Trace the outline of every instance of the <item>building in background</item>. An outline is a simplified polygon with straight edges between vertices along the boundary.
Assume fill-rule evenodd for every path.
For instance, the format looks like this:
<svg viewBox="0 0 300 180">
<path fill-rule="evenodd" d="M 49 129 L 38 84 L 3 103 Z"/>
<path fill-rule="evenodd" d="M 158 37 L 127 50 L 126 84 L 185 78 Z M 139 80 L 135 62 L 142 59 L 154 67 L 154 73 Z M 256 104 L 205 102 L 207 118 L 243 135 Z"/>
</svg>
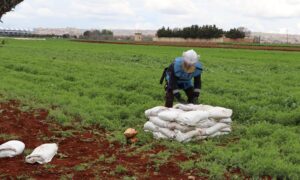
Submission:
<svg viewBox="0 0 300 180">
<path fill-rule="evenodd" d="M 143 40 L 142 35 L 142 33 L 135 33 L 134 36 L 134 41 L 142 41 Z"/>
<path fill-rule="evenodd" d="M 28 36 L 34 33 L 33 32 L 33 31 L 26 29 L 14 29 L 6 28 L 8 29 L 2 28 L 0 28 L 0 36 Z"/>
</svg>

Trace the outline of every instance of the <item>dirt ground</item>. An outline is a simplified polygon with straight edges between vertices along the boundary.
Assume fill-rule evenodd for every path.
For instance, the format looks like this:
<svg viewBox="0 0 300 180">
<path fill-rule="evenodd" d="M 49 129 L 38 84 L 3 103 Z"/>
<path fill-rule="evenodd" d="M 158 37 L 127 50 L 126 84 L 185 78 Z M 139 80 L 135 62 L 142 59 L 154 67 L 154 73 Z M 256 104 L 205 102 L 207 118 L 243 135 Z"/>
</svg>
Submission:
<svg viewBox="0 0 300 180">
<path fill-rule="evenodd" d="M 6 158 L 0 159 L 0 179 L 7 178 L 28 179 L 26 178 L 45 179 L 58 179 L 62 178 L 69 179 L 80 179 L 84 178 L 91 179 L 121 179 L 126 176 L 141 179 L 188 179 L 188 176 L 193 175 L 192 172 L 186 173 L 182 173 L 177 164 L 178 162 L 187 160 L 187 158 L 179 154 L 170 158 L 171 160 L 163 164 L 157 169 L 151 159 L 152 155 L 164 150 L 165 148 L 160 146 L 154 147 L 151 150 L 140 153 L 132 153 L 137 147 L 129 145 L 122 146 L 117 143 L 110 143 L 107 138 L 104 130 L 97 127 L 91 127 L 78 130 L 72 127 L 63 127 L 47 120 L 48 112 L 42 109 L 23 111 L 20 107 L 20 103 L 16 101 L 11 101 L 0 104 L 0 145 L 8 140 L 13 139 L 21 140 L 25 143 L 26 147 L 23 154 L 13 158 Z M 53 142 L 58 143 L 59 147 L 58 153 L 54 158 L 51 163 L 45 165 L 33 164 L 26 164 L 24 160 L 26 155 L 30 153 L 34 148 L 44 143 L 51 143 Z M 117 168 L 118 164 L 125 168 Z M 203 178 L 195 176 L 198 179 L 207 179 Z"/>
<path fill-rule="evenodd" d="M 76 40 L 74 41 L 80 42 L 97 43 L 101 43 L 106 44 L 104 43 L 113 44 L 122 44 L 141 45 L 147 45 L 166 46 L 185 47 L 191 47 L 210 48 L 216 48 L 235 49 L 240 49 L 259 50 L 263 50 L 282 51 L 294 51 L 298 52 L 300 51 L 300 47 L 294 47 L 274 46 L 255 46 L 247 45 L 231 44 L 227 44 L 207 43 L 200 43 L 202 44 L 196 43 L 190 43 L 162 42 L 127 42 L 107 41 L 98 41 L 80 40 Z"/>
<path fill-rule="evenodd" d="M 109 142 L 106 131 L 96 126 L 78 128 L 70 126 L 68 127 L 59 125 L 55 121 L 48 118 L 48 111 L 43 109 L 27 110 L 18 101 L 13 100 L 0 103 L 0 144 L 10 140 L 19 140 L 25 143 L 25 151 L 17 157 L 0 159 L 0 179 L 77 179 L 123 179 L 127 177 L 127 179 L 208 179 L 208 177 L 198 176 L 199 172 L 208 173 L 206 170 L 194 170 L 187 172 L 182 172 L 178 164 L 189 159 L 179 152 L 171 156 L 167 161 L 157 165 L 152 156 L 167 149 L 160 145 L 156 145 L 147 150 L 141 151 L 136 150 L 141 146 L 135 145 L 122 145 L 116 142 Z M 31 153 L 33 149 L 44 143 L 57 143 L 59 147 L 58 153 L 50 163 L 44 165 L 36 164 L 29 164 L 25 163 L 25 156 Z M 242 179 L 250 179 L 243 175 L 239 168 L 228 172 L 224 173 L 224 179 L 232 179 L 232 177 L 242 177 Z M 266 177 L 265 179 L 270 179 L 270 177 Z"/>
</svg>

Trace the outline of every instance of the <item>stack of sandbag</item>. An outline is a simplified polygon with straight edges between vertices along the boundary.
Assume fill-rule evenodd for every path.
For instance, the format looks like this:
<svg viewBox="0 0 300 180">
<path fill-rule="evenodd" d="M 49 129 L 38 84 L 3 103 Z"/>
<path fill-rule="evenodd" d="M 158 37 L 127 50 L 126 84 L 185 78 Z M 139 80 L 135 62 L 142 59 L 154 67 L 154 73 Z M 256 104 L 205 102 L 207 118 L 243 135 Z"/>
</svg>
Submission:
<svg viewBox="0 0 300 180">
<path fill-rule="evenodd" d="M 188 142 L 192 140 L 200 140 L 205 138 L 218 136 L 228 134 L 231 132 L 231 122 L 232 110 L 221 107 L 215 107 L 207 105 L 198 105 L 190 104 L 186 105 L 182 104 L 178 104 L 171 108 L 167 108 L 162 106 L 158 106 L 147 110 L 145 112 L 146 117 L 150 120 L 144 124 L 144 130 L 147 132 L 152 132 L 155 139 L 172 139 L 176 140 L 180 142 Z"/>
</svg>

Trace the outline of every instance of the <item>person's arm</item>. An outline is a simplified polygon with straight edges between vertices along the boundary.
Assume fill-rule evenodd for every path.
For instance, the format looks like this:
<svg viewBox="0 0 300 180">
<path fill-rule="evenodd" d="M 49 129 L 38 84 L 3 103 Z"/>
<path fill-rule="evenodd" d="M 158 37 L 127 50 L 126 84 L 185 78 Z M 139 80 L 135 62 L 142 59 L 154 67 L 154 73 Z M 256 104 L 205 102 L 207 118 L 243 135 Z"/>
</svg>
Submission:
<svg viewBox="0 0 300 180">
<path fill-rule="evenodd" d="M 202 84 L 201 75 L 194 77 L 194 96 L 198 98 L 199 97 Z"/>
<path fill-rule="evenodd" d="M 169 75 L 170 77 L 169 82 L 169 86 L 171 87 L 167 87 L 173 90 L 172 91 L 174 95 L 178 93 L 179 93 L 179 88 L 178 90 L 177 81 L 178 79 L 175 74 L 174 69 L 174 64 L 171 64 L 169 68 Z"/>
</svg>

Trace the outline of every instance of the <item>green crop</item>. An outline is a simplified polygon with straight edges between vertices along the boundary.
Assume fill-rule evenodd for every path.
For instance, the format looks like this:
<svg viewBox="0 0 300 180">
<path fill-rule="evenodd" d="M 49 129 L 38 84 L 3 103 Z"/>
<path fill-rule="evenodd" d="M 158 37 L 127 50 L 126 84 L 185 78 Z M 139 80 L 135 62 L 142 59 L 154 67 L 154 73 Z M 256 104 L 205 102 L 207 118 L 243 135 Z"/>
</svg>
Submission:
<svg viewBox="0 0 300 180">
<path fill-rule="evenodd" d="M 149 108 L 164 104 L 164 95 L 163 86 L 159 85 L 159 81 L 163 68 L 169 65 L 175 57 L 180 56 L 182 52 L 189 48 L 171 47 L 98 44 L 82 43 L 58 40 L 36 41 L 20 41 L 8 39 L 5 44 L 0 45 L 0 99 L 19 99 L 23 103 L 31 107 L 47 108 L 50 112 L 49 117 L 63 124 L 71 123 L 73 119 L 80 120 L 82 125 L 97 124 L 118 135 L 112 138 L 122 140 L 121 134 L 126 128 L 131 127 L 138 129 L 141 146 L 151 142 L 149 134 L 142 131 L 142 127 L 145 122 L 144 111 Z M 189 157 L 199 154 L 201 158 L 189 161 L 182 165 L 182 169 L 208 169 L 210 178 L 219 178 L 225 172 L 232 168 L 240 167 L 246 175 L 257 177 L 265 175 L 282 178 L 298 179 L 300 172 L 300 133 L 299 129 L 300 121 L 300 52 L 263 51 L 204 48 L 194 48 L 200 55 L 204 67 L 203 78 L 203 87 L 201 93 L 201 103 L 232 108 L 234 125 L 233 133 L 227 136 L 197 143 L 180 144 L 176 142 L 164 141 L 159 143 L 167 145 L 173 153 L 175 147 L 183 152 Z"/>
</svg>

